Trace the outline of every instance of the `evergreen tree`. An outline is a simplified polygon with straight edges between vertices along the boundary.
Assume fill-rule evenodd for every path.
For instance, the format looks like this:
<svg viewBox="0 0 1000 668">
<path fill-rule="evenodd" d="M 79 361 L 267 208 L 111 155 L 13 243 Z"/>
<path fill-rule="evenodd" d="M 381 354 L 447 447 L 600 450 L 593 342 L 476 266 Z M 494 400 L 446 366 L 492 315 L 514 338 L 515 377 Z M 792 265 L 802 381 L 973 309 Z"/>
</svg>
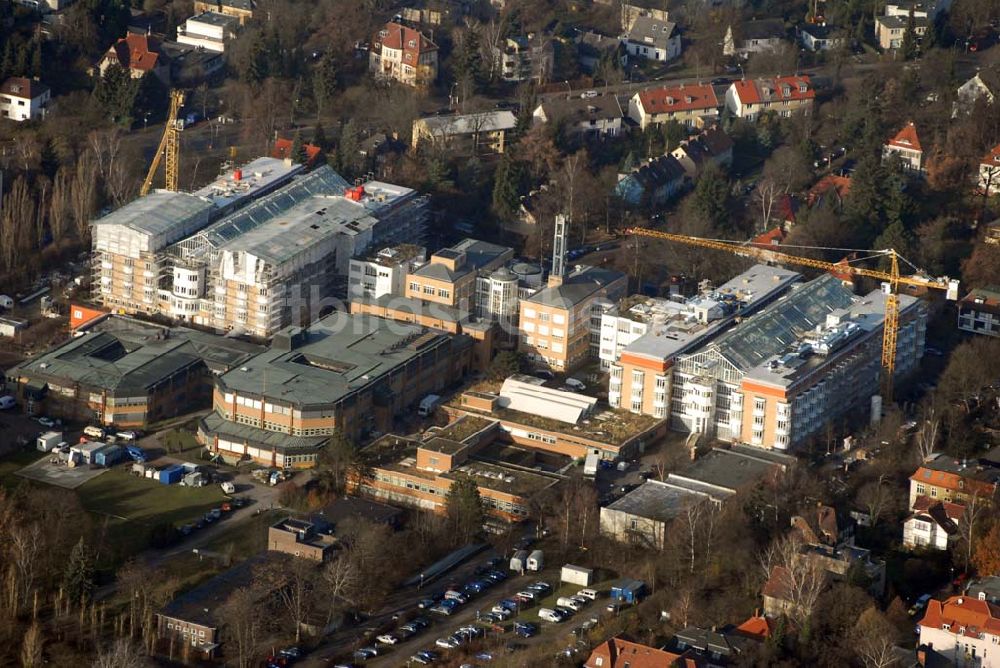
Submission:
<svg viewBox="0 0 1000 668">
<path fill-rule="evenodd" d="M 314 126 L 312 143 L 316 146 L 325 151 L 328 146 L 324 128 L 320 122 L 317 122 L 315 126 Z"/>
<path fill-rule="evenodd" d="M 635 170 L 639 164 L 634 151 L 630 150 L 626 155 L 619 168 L 619 173 L 625 174 L 629 174 Z"/>
<path fill-rule="evenodd" d="M 258 36 L 253 36 L 249 51 L 248 63 L 242 71 L 244 81 L 252 87 L 259 87 L 268 76 L 268 57 L 262 39 Z"/>
<path fill-rule="evenodd" d="M 106 69 L 104 74 L 98 81 L 93 93 L 94 98 L 111 120 L 127 125 L 131 123 L 139 91 L 143 81 L 133 79 L 127 71 L 117 63 L 113 63 Z"/>
<path fill-rule="evenodd" d="M 483 67 L 479 35 L 477 31 L 472 29 L 467 29 L 463 34 L 461 45 L 455 56 L 455 62 L 453 67 L 456 80 L 466 86 L 469 93 L 474 93 L 479 87 L 483 80 Z"/>
<path fill-rule="evenodd" d="M 313 75 L 313 94 L 317 107 L 317 112 L 319 116 L 325 112 L 336 94 L 338 73 L 335 60 L 331 54 L 327 53 L 322 57 L 317 65 Z"/>
<path fill-rule="evenodd" d="M 447 493 L 445 501 L 448 523 L 452 533 L 459 545 L 469 544 L 482 529 L 484 512 L 481 496 L 476 481 L 466 474 L 461 474 L 454 479 Z"/>
<path fill-rule="evenodd" d="M 54 147 L 53 142 L 51 137 L 47 137 L 42 146 L 40 156 L 41 172 L 51 179 L 54 179 L 59 167 L 59 160 Z"/>
<path fill-rule="evenodd" d="M 342 127 L 337 148 L 337 169 L 343 176 L 348 177 L 352 176 L 356 167 L 360 142 L 356 125 L 352 117 Z"/>
<path fill-rule="evenodd" d="M 31 62 L 31 76 L 37 77 L 41 77 L 42 73 L 42 45 L 40 42 L 36 42 L 32 51 Z"/>
<path fill-rule="evenodd" d="M 677 148 L 683 140 L 687 138 L 687 132 L 684 126 L 676 121 L 672 120 L 662 125 L 662 130 L 665 146 L 665 152 L 668 153 Z"/>
<path fill-rule="evenodd" d="M 916 27 L 914 8 L 911 6 L 909 12 L 905 31 L 900 49 L 903 60 L 913 60 L 918 54 L 919 47 L 917 42 Z"/>
<path fill-rule="evenodd" d="M 492 197 L 494 210 L 498 216 L 505 218 L 513 218 L 519 209 L 521 190 L 524 179 L 524 170 L 518 162 L 505 153 L 496 171 L 494 178 L 494 186 Z"/>
<path fill-rule="evenodd" d="M 294 137 L 289 157 L 295 162 L 302 165 L 306 165 L 308 161 L 308 157 L 303 140 L 299 131 L 296 131 Z"/>
<path fill-rule="evenodd" d="M 727 179 L 717 166 L 710 164 L 708 168 L 702 173 L 692 194 L 692 202 L 695 212 L 711 225 L 712 229 L 716 231 L 723 229 L 729 221 L 729 203 L 730 187 Z"/>
<path fill-rule="evenodd" d="M 72 603 L 77 604 L 90 600 L 95 585 L 94 580 L 94 570 L 93 557 L 82 536 L 71 552 L 64 576 L 64 587 L 68 598 Z"/>
</svg>

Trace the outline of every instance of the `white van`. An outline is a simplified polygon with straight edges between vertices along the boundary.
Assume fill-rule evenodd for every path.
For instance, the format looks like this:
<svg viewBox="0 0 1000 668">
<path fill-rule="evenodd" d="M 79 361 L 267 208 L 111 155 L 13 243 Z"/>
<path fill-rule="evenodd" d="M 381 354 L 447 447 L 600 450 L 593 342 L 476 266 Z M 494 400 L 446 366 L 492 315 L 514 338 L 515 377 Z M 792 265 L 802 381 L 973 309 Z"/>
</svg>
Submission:
<svg viewBox="0 0 1000 668">
<path fill-rule="evenodd" d="M 418 415 L 422 417 L 427 417 L 433 414 L 441 402 L 441 396 L 434 394 L 429 394 L 422 399 L 418 408 Z"/>
<path fill-rule="evenodd" d="M 576 596 L 582 597 L 593 601 L 597 599 L 601 594 L 595 589 L 586 588 L 577 592 Z"/>
<path fill-rule="evenodd" d="M 543 620 L 555 623 L 563 622 L 563 618 L 552 609 L 545 608 L 541 608 L 538 612 L 538 617 Z"/>
<path fill-rule="evenodd" d="M 7 395 L 0 397 L 0 409 L 5 410 L 12 408 L 16 405 L 14 397 L 10 395 Z"/>
<path fill-rule="evenodd" d="M 579 601 L 572 598 L 566 597 L 561 597 L 557 599 L 556 605 L 559 606 L 565 607 L 577 612 L 581 610 L 583 606 Z"/>
<path fill-rule="evenodd" d="M 10 296 L 6 295 L 0 295 L 0 307 L 7 309 L 12 309 L 14 305 L 14 300 Z"/>
<path fill-rule="evenodd" d="M 105 436 L 105 431 L 103 428 L 96 426 L 88 426 L 84 428 L 83 433 L 86 436 L 96 439 L 103 439 Z"/>
</svg>

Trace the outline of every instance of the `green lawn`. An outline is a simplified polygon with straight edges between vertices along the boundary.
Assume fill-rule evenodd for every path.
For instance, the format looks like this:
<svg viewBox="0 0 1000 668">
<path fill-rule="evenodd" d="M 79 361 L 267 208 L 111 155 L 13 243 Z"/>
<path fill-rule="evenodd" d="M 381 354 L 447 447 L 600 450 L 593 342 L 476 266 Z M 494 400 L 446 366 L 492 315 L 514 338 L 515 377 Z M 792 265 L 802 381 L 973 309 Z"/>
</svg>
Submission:
<svg viewBox="0 0 1000 668">
<path fill-rule="evenodd" d="M 85 509 L 95 513 L 112 516 L 118 519 L 150 526 L 166 522 L 178 525 L 197 519 L 209 509 L 220 504 L 226 498 L 218 484 L 197 488 L 176 485 L 165 485 L 151 479 L 138 477 L 128 474 L 125 468 L 117 468 L 110 471 L 82 485 L 76 490 Z"/>
<path fill-rule="evenodd" d="M 15 487 L 24 482 L 27 479 L 16 476 L 15 472 L 30 464 L 42 458 L 51 455 L 36 450 L 32 448 L 18 451 L 5 456 L 0 462 L 0 485 L 10 488 Z"/>
</svg>

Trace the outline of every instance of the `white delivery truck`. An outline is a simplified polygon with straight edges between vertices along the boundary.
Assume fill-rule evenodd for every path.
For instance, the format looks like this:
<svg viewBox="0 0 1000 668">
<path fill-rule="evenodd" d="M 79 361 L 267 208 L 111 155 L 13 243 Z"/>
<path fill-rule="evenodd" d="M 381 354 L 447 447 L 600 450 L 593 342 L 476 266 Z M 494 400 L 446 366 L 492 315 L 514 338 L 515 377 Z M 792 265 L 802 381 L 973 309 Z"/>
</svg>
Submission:
<svg viewBox="0 0 1000 668">
<path fill-rule="evenodd" d="M 441 396 L 434 394 L 430 394 L 421 399 L 418 409 L 418 415 L 422 417 L 427 417 L 433 414 L 434 412 L 440 404 L 441 400 Z"/>
<path fill-rule="evenodd" d="M 589 453 L 586 457 L 584 467 L 584 475 L 592 477 L 596 475 L 599 467 L 600 455 L 596 453 Z"/>
</svg>

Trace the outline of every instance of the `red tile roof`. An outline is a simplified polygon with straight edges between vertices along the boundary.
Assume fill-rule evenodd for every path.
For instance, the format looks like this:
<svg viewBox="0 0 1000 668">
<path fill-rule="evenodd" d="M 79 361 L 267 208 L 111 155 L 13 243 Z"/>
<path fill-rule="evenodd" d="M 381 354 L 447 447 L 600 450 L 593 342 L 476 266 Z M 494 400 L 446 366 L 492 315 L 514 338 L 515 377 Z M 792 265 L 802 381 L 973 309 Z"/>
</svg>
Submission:
<svg viewBox="0 0 1000 668">
<path fill-rule="evenodd" d="M 775 566 L 772 570 L 769 579 L 765 584 L 762 591 L 764 596 L 774 598 L 780 600 L 789 600 L 791 596 L 789 588 L 789 581 L 790 573 L 785 567 L 779 566 Z"/>
<path fill-rule="evenodd" d="M 921 495 L 915 501 L 913 507 L 913 512 L 926 512 L 939 503 L 943 508 L 949 518 L 957 521 L 964 515 L 965 509 L 963 505 L 944 501 L 940 501 L 927 496 Z"/>
<path fill-rule="evenodd" d="M 851 186 L 851 178 L 831 174 L 827 174 L 816 183 L 808 192 L 807 201 L 810 207 L 821 201 L 824 196 L 832 191 L 841 201 L 849 194 Z"/>
<path fill-rule="evenodd" d="M 947 489 L 957 492 L 972 493 L 976 491 L 987 496 L 992 495 L 996 486 L 988 482 L 976 479 L 970 476 L 963 476 L 953 472 L 938 470 L 921 466 L 909 479 L 912 481 L 935 487 Z"/>
<path fill-rule="evenodd" d="M 420 54 L 436 51 L 438 48 L 436 44 L 426 37 L 419 31 L 394 22 L 388 22 L 373 40 L 373 44 L 376 49 L 386 48 L 404 51 L 404 61 L 406 52 L 410 54 L 412 62 L 415 66 Z"/>
<path fill-rule="evenodd" d="M 778 227 L 762 234 L 752 239 L 751 244 L 758 247 L 769 248 L 779 246 L 786 236 L 782 228 Z"/>
<path fill-rule="evenodd" d="M 123 68 L 146 72 L 151 71 L 156 67 L 160 58 L 160 45 L 158 39 L 149 35 L 129 33 L 126 37 L 119 39 L 109 50 L 105 57 L 115 58 Z"/>
<path fill-rule="evenodd" d="M 706 110 L 718 108 L 719 104 L 714 89 L 711 85 L 685 85 L 666 87 L 637 92 L 639 102 L 644 112 L 648 114 L 657 114 L 675 112 L 684 112 L 702 109 Z"/>
<path fill-rule="evenodd" d="M 737 627 L 736 631 L 746 636 L 762 639 L 767 639 L 772 635 L 773 629 L 772 622 L 765 617 L 755 612 L 755 614 Z"/>
<path fill-rule="evenodd" d="M 750 80 L 741 80 L 733 83 L 738 100 L 742 105 L 751 104 L 760 104 L 767 101 L 798 100 L 810 100 L 815 98 L 815 91 L 812 87 L 810 77 L 803 75 Z M 800 86 L 805 86 L 805 91 L 800 90 Z"/>
<path fill-rule="evenodd" d="M 985 165 L 994 166 L 1000 165 L 1000 144 L 998 144 L 982 159 L 981 164 Z"/>
<path fill-rule="evenodd" d="M 33 99 L 40 96 L 49 90 L 48 86 L 28 78 L 20 77 L 10 77 L 0 85 L 0 93 L 10 96 L 26 99 Z"/>
<path fill-rule="evenodd" d="M 626 668 L 666 668 L 677 665 L 684 656 L 615 637 L 595 647 L 584 664 L 584 668 Z M 597 658 L 603 658 L 602 662 L 598 665 Z"/>
<path fill-rule="evenodd" d="M 289 139 L 277 138 L 271 156 L 278 159 L 295 158 L 291 153 L 294 142 Z M 308 143 L 304 143 L 304 148 L 307 158 L 306 165 L 312 165 L 321 151 L 320 147 Z"/>
<path fill-rule="evenodd" d="M 965 596 L 954 596 L 944 601 L 932 600 L 928 603 L 927 610 L 919 625 L 931 628 L 941 629 L 947 624 L 950 632 L 957 635 L 962 634 L 974 639 L 981 633 L 987 633 L 991 635 L 1000 635 L 1000 608 L 988 602 Z"/>
<path fill-rule="evenodd" d="M 922 151 L 922 149 L 916 129 L 913 122 L 910 122 L 905 126 L 892 138 L 887 141 L 885 145 L 897 148 L 910 149 L 918 151 Z"/>
</svg>

